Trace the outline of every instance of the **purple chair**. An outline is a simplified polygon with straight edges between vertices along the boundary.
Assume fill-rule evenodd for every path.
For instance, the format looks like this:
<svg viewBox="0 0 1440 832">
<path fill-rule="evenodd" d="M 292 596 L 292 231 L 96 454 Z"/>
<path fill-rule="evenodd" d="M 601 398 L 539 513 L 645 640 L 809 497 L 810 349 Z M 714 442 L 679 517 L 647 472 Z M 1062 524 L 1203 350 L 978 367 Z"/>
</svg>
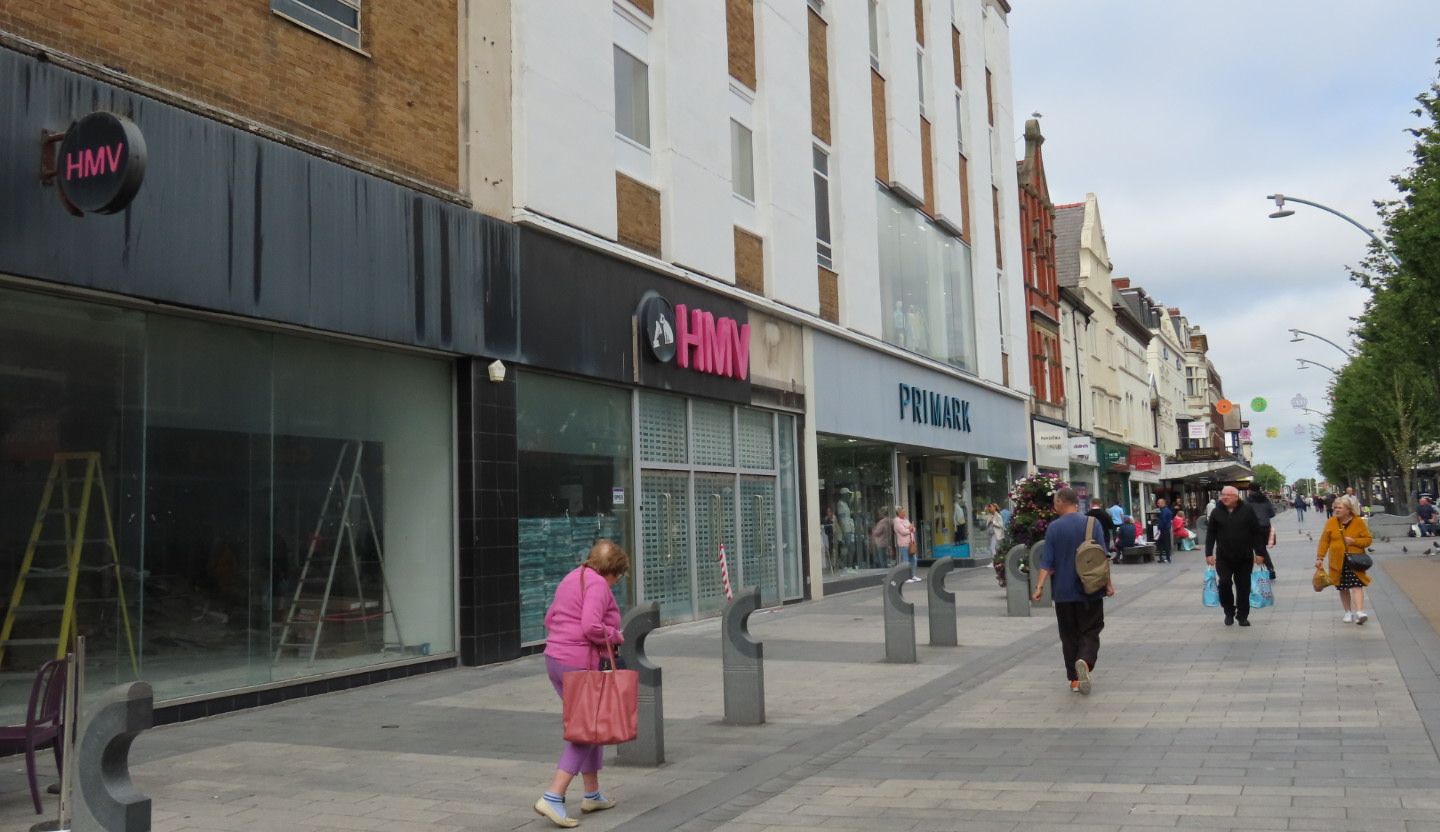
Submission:
<svg viewBox="0 0 1440 832">
<path fill-rule="evenodd" d="M 46 662 L 37 672 L 28 701 L 25 724 L 21 725 L 0 727 L 0 755 L 14 754 L 23 751 L 26 757 L 29 786 L 36 813 L 44 813 L 37 781 L 35 751 L 49 746 L 53 749 L 58 770 L 62 768 L 63 702 L 66 679 L 66 661 L 57 659 Z"/>
</svg>

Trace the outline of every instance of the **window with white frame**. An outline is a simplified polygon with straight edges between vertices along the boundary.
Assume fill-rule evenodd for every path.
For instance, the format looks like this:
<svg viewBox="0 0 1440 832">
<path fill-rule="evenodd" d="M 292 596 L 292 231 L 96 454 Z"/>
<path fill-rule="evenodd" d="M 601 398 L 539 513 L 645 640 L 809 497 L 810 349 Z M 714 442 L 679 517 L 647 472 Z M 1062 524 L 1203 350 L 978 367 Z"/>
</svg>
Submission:
<svg viewBox="0 0 1440 832">
<path fill-rule="evenodd" d="M 878 0 L 867 0 L 868 14 L 868 26 L 870 61 L 872 68 L 878 71 L 880 67 L 880 45 Z"/>
<path fill-rule="evenodd" d="M 361 29 L 360 24 L 361 0 L 271 0 L 270 5 L 272 11 L 306 28 L 358 50 L 361 44 Z"/>
<path fill-rule="evenodd" d="M 919 109 L 922 117 L 927 116 L 927 77 L 925 57 L 925 51 L 923 47 L 917 47 L 916 54 L 917 80 L 917 88 L 919 99 Z"/>
<path fill-rule="evenodd" d="M 733 118 L 730 122 L 731 132 L 732 190 L 735 195 L 750 202 L 755 201 L 755 184 L 753 150 L 753 132 Z"/>
<path fill-rule="evenodd" d="M 829 155 L 818 143 L 812 146 L 813 160 L 813 172 L 815 203 L 817 251 L 817 261 L 820 266 L 833 270 L 833 260 L 829 165 Z"/>
<path fill-rule="evenodd" d="M 966 144 L 965 139 L 966 126 L 964 93 L 962 89 L 956 87 L 955 100 L 955 109 L 957 129 L 957 140 L 958 150 L 963 156 Z"/>
<path fill-rule="evenodd" d="M 614 69 L 616 133 L 646 148 L 650 147 L 649 78 L 649 68 L 646 63 L 617 44 L 614 48 Z"/>
</svg>

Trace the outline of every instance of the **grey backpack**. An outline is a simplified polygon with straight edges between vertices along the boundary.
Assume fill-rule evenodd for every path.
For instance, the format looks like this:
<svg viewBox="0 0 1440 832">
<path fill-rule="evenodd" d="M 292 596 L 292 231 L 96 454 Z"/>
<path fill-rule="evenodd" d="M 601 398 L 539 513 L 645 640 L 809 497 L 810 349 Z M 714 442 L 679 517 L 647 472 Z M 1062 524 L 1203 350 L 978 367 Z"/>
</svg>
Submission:
<svg viewBox="0 0 1440 832">
<path fill-rule="evenodd" d="M 1086 524 L 1085 538 L 1077 548 L 1075 559 L 1076 570 L 1086 594 L 1092 594 L 1105 588 L 1109 585 L 1111 577 L 1110 568 L 1111 563 L 1108 554 L 1102 545 L 1093 540 L 1096 518 L 1089 517 Z"/>
</svg>

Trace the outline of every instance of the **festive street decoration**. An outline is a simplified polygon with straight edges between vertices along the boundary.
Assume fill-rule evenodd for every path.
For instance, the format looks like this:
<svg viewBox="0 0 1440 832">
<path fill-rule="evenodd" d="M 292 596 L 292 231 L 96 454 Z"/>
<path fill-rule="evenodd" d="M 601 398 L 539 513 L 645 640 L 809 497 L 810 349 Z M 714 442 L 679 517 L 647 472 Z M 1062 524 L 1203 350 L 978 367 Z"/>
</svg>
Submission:
<svg viewBox="0 0 1440 832">
<path fill-rule="evenodd" d="M 1292 407 L 1296 409 L 1305 409 L 1308 405 L 1308 400 L 1303 394 L 1296 394 L 1291 400 Z"/>
<path fill-rule="evenodd" d="M 1221 415 L 1228 415 L 1234 408 L 1233 403 L 1227 399 L 1222 399 L 1215 403 L 1215 410 Z"/>
<path fill-rule="evenodd" d="M 1262 397 L 1256 397 L 1252 399 L 1250 404 L 1252 412 L 1258 413 L 1266 410 L 1268 406 L 1268 403 L 1266 399 Z"/>
<path fill-rule="evenodd" d="M 1278 438 L 1279 434 L 1278 428 L 1274 427 L 1270 427 L 1266 429 L 1266 434 L 1267 438 L 1273 439 Z"/>
</svg>

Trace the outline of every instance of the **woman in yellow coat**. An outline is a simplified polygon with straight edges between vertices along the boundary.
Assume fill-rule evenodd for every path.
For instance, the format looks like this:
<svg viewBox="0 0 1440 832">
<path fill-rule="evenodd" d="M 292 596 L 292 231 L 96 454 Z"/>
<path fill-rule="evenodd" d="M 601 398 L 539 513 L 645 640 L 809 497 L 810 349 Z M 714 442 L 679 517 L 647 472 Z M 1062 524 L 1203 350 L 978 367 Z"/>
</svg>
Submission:
<svg viewBox="0 0 1440 832">
<path fill-rule="evenodd" d="M 1363 625 L 1369 617 L 1364 610 L 1364 588 L 1372 582 L 1366 572 L 1351 569 L 1345 562 L 1345 555 L 1365 553 L 1372 542 L 1372 536 L 1361 514 L 1361 508 L 1356 498 L 1347 495 L 1336 498 L 1333 507 L 1334 516 L 1327 520 L 1317 547 L 1316 569 L 1327 571 L 1331 585 L 1337 586 L 1345 612 L 1343 622 Z"/>
</svg>

